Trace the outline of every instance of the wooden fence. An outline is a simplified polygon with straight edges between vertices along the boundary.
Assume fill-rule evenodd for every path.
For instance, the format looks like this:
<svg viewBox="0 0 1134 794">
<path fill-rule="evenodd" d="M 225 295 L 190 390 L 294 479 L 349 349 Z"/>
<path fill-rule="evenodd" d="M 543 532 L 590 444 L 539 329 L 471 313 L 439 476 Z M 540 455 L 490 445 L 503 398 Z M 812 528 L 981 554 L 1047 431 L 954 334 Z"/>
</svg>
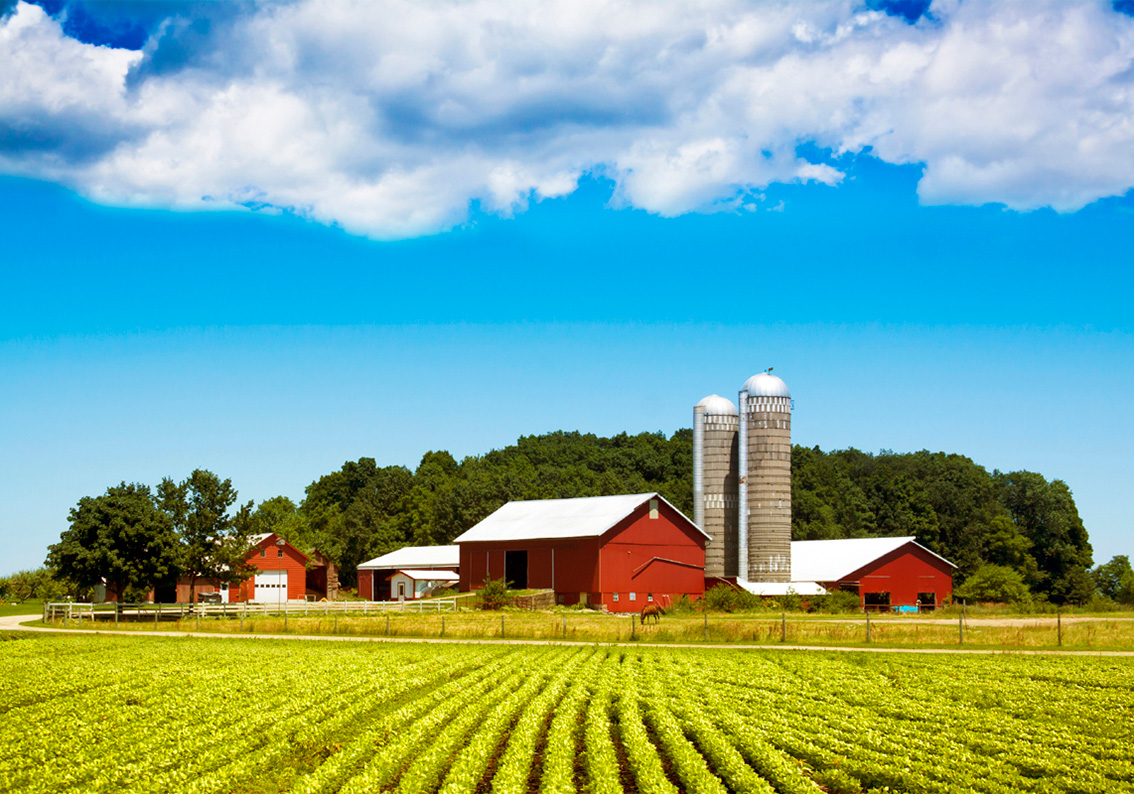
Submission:
<svg viewBox="0 0 1134 794">
<path fill-rule="evenodd" d="M 275 615 L 304 617 L 326 615 L 358 615 L 383 614 L 388 612 L 429 613 L 456 612 L 460 607 L 459 602 L 468 600 L 468 596 L 434 599 L 381 602 L 357 601 L 290 601 L 274 603 L 247 602 L 214 604 L 107 603 L 99 604 L 71 602 L 48 602 L 43 605 L 43 622 L 68 624 L 86 621 L 150 621 L 177 620 L 189 617 L 225 617 L 234 618 Z"/>
</svg>

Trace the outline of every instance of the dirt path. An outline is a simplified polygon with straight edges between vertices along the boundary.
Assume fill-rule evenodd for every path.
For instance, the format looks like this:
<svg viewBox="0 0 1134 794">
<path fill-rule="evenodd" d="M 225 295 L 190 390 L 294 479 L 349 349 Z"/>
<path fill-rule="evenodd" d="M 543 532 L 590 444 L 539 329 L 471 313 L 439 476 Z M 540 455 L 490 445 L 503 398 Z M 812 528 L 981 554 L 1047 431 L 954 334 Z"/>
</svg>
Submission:
<svg viewBox="0 0 1134 794">
<path fill-rule="evenodd" d="M 115 636 L 186 637 L 255 641 L 262 639 L 310 641 L 437 644 L 532 645 L 581 646 L 600 645 L 612 647 L 695 648 L 709 648 L 729 650 L 798 651 L 813 651 L 973 655 L 994 655 L 1122 657 L 1134 658 L 1134 651 L 1018 650 L 982 649 L 925 649 L 797 645 L 697 644 L 631 642 L 598 642 L 503 639 L 451 639 L 429 638 L 373 637 L 346 635 L 246 634 L 227 634 L 206 632 L 152 631 L 110 631 L 94 629 L 63 629 L 23 626 L 21 622 L 37 620 L 42 615 L 32 615 L 0 617 L 0 630 Z"/>
</svg>

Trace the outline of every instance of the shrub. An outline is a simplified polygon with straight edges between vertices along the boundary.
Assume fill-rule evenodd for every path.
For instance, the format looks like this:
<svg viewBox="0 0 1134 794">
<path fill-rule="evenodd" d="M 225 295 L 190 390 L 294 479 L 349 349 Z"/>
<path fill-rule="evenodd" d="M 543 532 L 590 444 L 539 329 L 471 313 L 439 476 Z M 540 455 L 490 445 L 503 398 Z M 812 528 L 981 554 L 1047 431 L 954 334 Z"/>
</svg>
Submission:
<svg viewBox="0 0 1134 794">
<path fill-rule="evenodd" d="M 990 601 L 1006 603 L 1029 602 L 1031 594 L 1020 573 L 1006 566 L 991 564 L 983 564 L 962 584 L 954 590 L 954 598 L 972 601 Z"/>
<path fill-rule="evenodd" d="M 489 577 L 484 580 L 482 588 L 479 593 L 480 607 L 484 610 L 499 610 L 510 603 L 511 597 L 508 587 L 510 583 L 503 578 L 495 579 Z"/>
</svg>

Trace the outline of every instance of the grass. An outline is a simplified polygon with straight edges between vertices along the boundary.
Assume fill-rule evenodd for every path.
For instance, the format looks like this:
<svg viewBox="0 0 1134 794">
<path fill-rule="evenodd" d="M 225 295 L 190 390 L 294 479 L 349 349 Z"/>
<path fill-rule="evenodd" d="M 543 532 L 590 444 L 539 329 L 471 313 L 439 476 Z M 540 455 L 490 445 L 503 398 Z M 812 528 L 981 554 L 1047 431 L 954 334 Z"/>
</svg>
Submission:
<svg viewBox="0 0 1134 794">
<path fill-rule="evenodd" d="M 120 622 L 120 631 L 196 631 L 220 633 L 371 636 L 378 637 L 469 639 L 521 639 L 545 641 L 699 643 L 838 646 L 843 647 L 954 648 L 962 646 L 959 619 L 928 624 L 900 616 L 871 617 L 869 644 L 865 616 L 772 615 L 768 614 L 717 615 L 665 616 L 659 624 L 642 626 L 636 616 L 584 612 L 566 613 L 504 611 L 451 613 L 439 615 L 394 613 L 388 615 L 290 616 L 246 617 L 243 622 L 232 618 L 186 618 L 182 620 Z M 1063 621 L 1061 631 L 1051 618 L 1027 620 L 1023 625 L 998 625 L 990 620 L 970 617 L 964 622 L 963 647 L 997 649 L 1134 650 L 1134 621 L 1106 619 Z M 98 627 L 113 629 L 113 624 L 101 619 Z M 84 621 L 74 628 L 90 628 L 90 620 Z"/>
<path fill-rule="evenodd" d="M 42 614 L 43 610 L 43 601 L 39 599 L 32 599 L 18 604 L 10 602 L 0 602 L 0 617 L 17 615 L 32 614 Z"/>
</svg>

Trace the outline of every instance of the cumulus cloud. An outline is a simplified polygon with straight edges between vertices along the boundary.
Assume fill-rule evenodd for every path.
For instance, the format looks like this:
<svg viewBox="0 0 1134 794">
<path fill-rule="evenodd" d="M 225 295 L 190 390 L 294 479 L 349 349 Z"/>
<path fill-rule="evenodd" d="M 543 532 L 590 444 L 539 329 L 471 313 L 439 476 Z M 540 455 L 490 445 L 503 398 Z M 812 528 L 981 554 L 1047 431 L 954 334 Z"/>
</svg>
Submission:
<svg viewBox="0 0 1134 794">
<path fill-rule="evenodd" d="M 305 0 L 297 3 L 221 5 L 207 17 L 171 14 L 137 51 L 85 43 L 65 34 L 62 21 L 21 2 L 0 23 L 0 171 L 59 181 L 100 202 L 188 209 L 271 207 L 384 240 L 433 233 L 464 223 L 473 203 L 504 216 L 524 211 L 532 201 L 570 193 L 584 174 L 602 174 L 615 182 L 614 203 L 669 216 L 689 212 L 752 209 L 772 183 L 815 182 L 836 187 L 844 176 L 835 166 L 799 155 L 816 148 L 844 156 L 868 151 L 888 162 L 924 164 L 919 199 L 930 204 L 998 202 L 1022 211 L 1047 206 L 1067 212 L 1134 186 L 1134 21 L 1100 0 L 990 4 L 937 0 L 925 16 L 882 13 L 880 3 L 631 2 L 627 0 L 474 0 L 463 2 Z"/>
</svg>

